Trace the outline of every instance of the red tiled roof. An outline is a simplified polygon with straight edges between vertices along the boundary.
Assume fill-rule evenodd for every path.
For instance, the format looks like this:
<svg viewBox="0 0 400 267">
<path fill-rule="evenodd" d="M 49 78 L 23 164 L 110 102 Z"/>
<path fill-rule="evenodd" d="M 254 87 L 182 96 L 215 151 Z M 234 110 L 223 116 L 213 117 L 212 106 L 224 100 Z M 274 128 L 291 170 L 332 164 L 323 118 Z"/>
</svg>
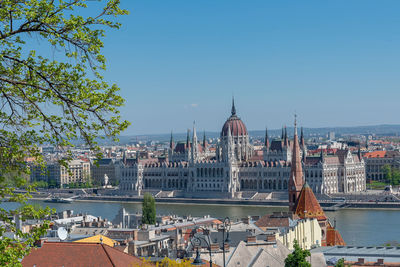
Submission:
<svg viewBox="0 0 400 267">
<path fill-rule="evenodd" d="M 275 216 L 272 214 L 269 214 L 265 215 L 255 222 L 255 225 L 264 230 L 271 227 L 273 228 L 278 227 L 289 227 L 289 216 Z"/>
<path fill-rule="evenodd" d="M 300 195 L 295 205 L 295 214 L 296 214 L 301 218 L 315 218 L 318 220 L 326 220 L 327 218 L 312 190 L 309 186 L 308 183 L 305 183 L 300 193 Z"/>
<path fill-rule="evenodd" d="M 369 152 L 364 155 L 365 158 L 384 158 L 386 154 L 387 151 L 372 151 L 374 152 Z"/>
<path fill-rule="evenodd" d="M 339 232 L 335 229 L 329 224 L 327 227 L 326 246 L 335 246 L 339 245 L 343 246 L 346 245 L 346 244 L 343 239 Z"/>
<path fill-rule="evenodd" d="M 43 246 L 39 248 L 33 248 L 29 255 L 25 256 L 22 261 L 22 265 L 29 267 L 35 266 L 39 267 L 70 266 L 101 266 L 105 267 L 110 266 L 119 266 L 124 267 L 133 266 L 137 266 L 143 263 L 143 261 L 136 257 L 122 252 L 104 244 L 88 243 L 56 242 L 44 242 Z"/>
</svg>

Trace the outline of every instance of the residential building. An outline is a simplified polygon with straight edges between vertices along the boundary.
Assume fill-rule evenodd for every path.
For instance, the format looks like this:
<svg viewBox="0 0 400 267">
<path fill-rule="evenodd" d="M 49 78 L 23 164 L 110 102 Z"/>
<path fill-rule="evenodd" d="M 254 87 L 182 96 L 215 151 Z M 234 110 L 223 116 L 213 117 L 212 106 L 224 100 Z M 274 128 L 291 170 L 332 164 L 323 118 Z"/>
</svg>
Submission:
<svg viewBox="0 0 400 267">
<path fill-rule="evenodd" d="M 391 168 L 395 168 L 400 169 L 400 151 L 389 151 L 381 150 L 379 151 L 374 151 L 366 153 L 363 157 L 365 162 L 366 176 L 367 179 L 372 180 L 381 181 L 385 179 L 385 173 L 383 167 L 388 164 Z"/>
<path fill-rule="evenodd" d="M 275 212 L 275 213 L 266 215 L 261 218 L 254 224 L 264 231 L 275 232 L 275 238 L 280 241 L 288 248 L 292 250 L 293 248 L 294 240 L 297 240 L 301 248 L 306 249 L 310 249 L 314 247 L 320 246 L 322 243 L 322 232 L 317 219 L 313 218 L 299 219 L 294 218 L 292 213 Z"/>
<path fill-rule="evenodd" d="M 62 185 L 66 185 L 72 183 L 81 183 L 89 181 L 90 177 L 90 164 L 88 161 L 77 159 L 75 159 L 68 162 L 68 168 L 64 167 L 66 166 L 60 165 L 60 184 Z"/>
<path fill-rule="evenodd" d="M 89 181 L 90 177 L 90 163 L 87 161 L 79 159 L 75 159 L 67 162 L 67 168 L 58 162 L 54 161 L 47 163 L 43 166 L 35 164 L 31 164 L 30 167 L 31 171 L 30 178 L 31 181 L 45 181 L 49 183 L 49 184 L 53 182 L 58 187 L 66 185 L 70 183 L 80 183 Z"/>
</svg>

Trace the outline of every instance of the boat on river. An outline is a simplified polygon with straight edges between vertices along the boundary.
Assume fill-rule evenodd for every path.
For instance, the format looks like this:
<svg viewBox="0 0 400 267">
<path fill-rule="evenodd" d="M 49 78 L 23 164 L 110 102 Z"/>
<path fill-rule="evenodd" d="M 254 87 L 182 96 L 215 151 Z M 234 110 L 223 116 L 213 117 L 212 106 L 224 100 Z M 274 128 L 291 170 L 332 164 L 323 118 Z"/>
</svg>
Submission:
<svg viewBox="0 0 400 267">
<path fill-rule="evenodd" d="M 54 197 L 49 197 L 44 200 L 45 202 L 56 203 L 72 203 L 74 200 L 72 198 L 68 198 Z"/>
</svg>

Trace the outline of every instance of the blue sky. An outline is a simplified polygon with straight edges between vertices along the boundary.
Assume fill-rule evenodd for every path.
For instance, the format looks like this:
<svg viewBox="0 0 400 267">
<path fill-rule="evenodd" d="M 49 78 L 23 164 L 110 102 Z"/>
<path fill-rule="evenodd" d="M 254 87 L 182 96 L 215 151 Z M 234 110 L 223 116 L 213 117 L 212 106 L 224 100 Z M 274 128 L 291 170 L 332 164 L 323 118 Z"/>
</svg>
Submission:
<svg viewBox="0 0 400 267">
<path fill-rule="evenodd" d="M 399 123 L 400 39 L 400 1 L 337 0 L 333 1 L 240 1 L 228 0 L 174 1 L 131 0 L 123 2 L 123 7 L 131 11 L 130 15 L 120 19 L 123 25 L 120 31 L 108 31 L 103 52 L 107 58 L 108 69 L 105 75 L 107 81 L 117 83 L 121 88 L 121 94 L 126 98 L 126 106 L 122 109 L 123 117 L 131 121 L 132 125 L 124 134 L 183 132 L 195 121 L 199 130 L 219 131 L 230 113 L 231 97 L 235 96 L 237 111 L 249 130 L 280 127 L 285 124 L 292 124 L 294 111 L 299 115 L 300 124 L 307 127 L 345 126 Z"/>
</svg>

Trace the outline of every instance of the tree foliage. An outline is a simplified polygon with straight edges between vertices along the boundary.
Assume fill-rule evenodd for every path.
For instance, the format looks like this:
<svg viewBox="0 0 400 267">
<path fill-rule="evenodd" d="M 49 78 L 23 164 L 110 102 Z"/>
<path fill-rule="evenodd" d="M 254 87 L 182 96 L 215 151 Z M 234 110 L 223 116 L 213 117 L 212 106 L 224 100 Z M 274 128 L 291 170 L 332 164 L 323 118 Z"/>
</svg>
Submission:
<svg viewBox="0 0 400 267">
<path fill-rule="evenodd" d="M 342 259 L 339 259 L 337 263 L 336 262 L 335 267 L 345 267 L 345 263 L 344 258 L 340 258 Z"/>
<path fill-rule="evenodd" d="M 156 222 L 156 212 L 155 201 L 154 197 L 150 194 L 145 192 L 142 205 L 142 223 L 145 224 L 155 224 Z"/>
<path fill-rule="evenodd" d="M 143 259 L 143 263 L 139 266 L 142 267 L 149 267 L 153 266 L 162 267 L 192 267 L 191 260 L 186 259 L 178 260 L 174 260 L 166 257 L 160 261 L 156 262 L 155 264 L 150 261 L 152 260 L 148 259 Z"/>
<path fill-rule="evenodd" d="M 397 185 L 399 185 L 400 181 L 400 170 L 396 168 L 391 167 L 389 164 L 385 164 L 382 168 L 384 175 L 385 182 L 394 186 Z"/>
<path fill-rule="evenodd" d="M 94 151 L 99 151 L 95 137 L 106 136 L 114 138 L 130 124 L 126 121 L 122 121 L 119 114 L 119 109 L 125 102 L 118 94 L 119 88 L 114 84 L 110 85 L 104 80 L 102 75 L 106 69 L 106 59 L 101 53 L 106 28 L 118 29 L 120 25 L 115 18 L 128 12 L 119 7 L 119 0 L 90 1 L 78 0 L 0 0 L 0 163 L 2 167 L 0 175 L 0 189 L 1 201 L 5 201 L 5 197 L 9 197 L 11 201 L 25 203 L 34 189 L 31 185 L 26 186 L 27 194 L 15 194 L 15 188 L 23 186 L 26 182 L 25 177 L 29 177 L 29 165 L 25 162 L 28 158 L 32 159 L 38 164 L 44 165 L 44 161 L 38 147 L 45 144 L 64 148 L 68 157 L 59 161 L 65 165 L 67 160 L 71 159 L 71 154 L 68 149 L 73 146 L 72 141 L 79 138 L 84 140 Z M 48 228 L 48 222 L 44 221 L 42 227 L 37 227 L 30 233 L 24 234 L 16 228 L 12 216 L 19 214 L 21 219 L 32 218 L 43 218 L 50 213 L 50 209 L 38 210 L 23 204 L 23 210 L 0 210 L 0 220 L 4 222 L 0 227 L 0 265 L 19 266 L 19 260 L 26 254 L 33 243 Z M 3 236 L 9 230 L 18 237 L 14 239 Z"/>
<path fill-rule="evenodd" d="M 285 260 L 285 267 L 309 267 L 312 265 L 308 262 L 307 262 L 306 258 L 311 255 L 310 251 L 304 249 L 304 250 L 300 247 L 297 240 L 294 240 L 294 251 L 290 254 L 288 256 Z"/>
</svg>

